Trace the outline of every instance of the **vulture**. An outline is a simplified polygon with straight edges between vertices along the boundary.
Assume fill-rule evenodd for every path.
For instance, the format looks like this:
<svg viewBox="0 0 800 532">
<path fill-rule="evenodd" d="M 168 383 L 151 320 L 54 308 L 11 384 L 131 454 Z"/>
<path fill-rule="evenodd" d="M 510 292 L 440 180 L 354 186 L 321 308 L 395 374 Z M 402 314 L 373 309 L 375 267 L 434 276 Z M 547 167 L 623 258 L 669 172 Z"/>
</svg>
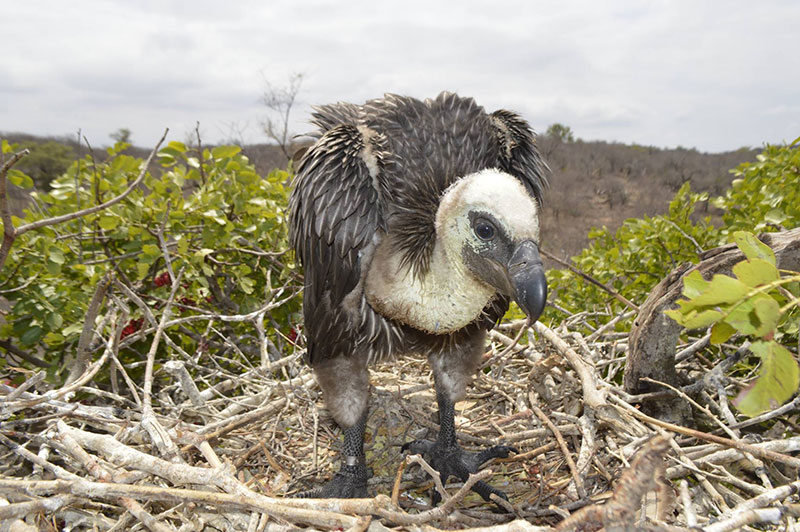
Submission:
<svg viewBox="0 0 800 532">
<path fill-rule="evenodd" d="M 472 99 L 445 92 L 435 98 L 423 100 L 390 94 L 361 104 L 339 103 L 315 107 L 311 122 L 319 128 L 315 143 L 301 156 L 290 201 L 290 242 L 304 270 L 303 313 L 308 356 L 329 412 L 344 432 L 340 469 L 329 482 L 302 495 L 310 497 L 365 497 L 369 473 L 363 448 L 369 393 L 368 363 L 411 353 L 425 354 L 432 369 L 441 428 L 435 441 L 417 440 L 406 444 L 402 449 L 423 454 L 446 482 L 451 475 L 463 480 L 491 458 L 507 457 L 514 449 L 500 444 L 478 452 L 465 452 L 455 440 L 454 406 L 481 365 L 487 332 L 501 319 L 513 299 L 533 322 L 546 306 L 547 286 L 539 249 L 538 215 L 548 169 L 538 152 L 530 125 L 517 114 L 503 109 L 488 113 Z M 507 498 L 502 491 L 480 481 L 473 489 L 489 502 L 491 493 Z M 440 499 L 434 489 L 433 504 Z"/>
</svg>

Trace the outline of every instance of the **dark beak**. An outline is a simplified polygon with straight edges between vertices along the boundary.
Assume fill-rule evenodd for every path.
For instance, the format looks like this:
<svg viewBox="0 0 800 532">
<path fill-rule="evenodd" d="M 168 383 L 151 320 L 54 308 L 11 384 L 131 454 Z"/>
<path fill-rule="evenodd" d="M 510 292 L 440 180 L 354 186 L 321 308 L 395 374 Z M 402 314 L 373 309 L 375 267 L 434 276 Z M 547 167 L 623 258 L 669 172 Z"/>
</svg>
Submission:
<svg viewBox="0 0 800 532">
<path fill-rule="evenodd" d="M 520 243 L 515 249 L 507 266 L 508 277 L 513 291 L 513 298 L 530 319 L 532 324 L 539 318 L 545 307 L 547 296 L 547 283 L 543 266 L 537 244 L 532 241 L 528 240 Z"/>
</svg>

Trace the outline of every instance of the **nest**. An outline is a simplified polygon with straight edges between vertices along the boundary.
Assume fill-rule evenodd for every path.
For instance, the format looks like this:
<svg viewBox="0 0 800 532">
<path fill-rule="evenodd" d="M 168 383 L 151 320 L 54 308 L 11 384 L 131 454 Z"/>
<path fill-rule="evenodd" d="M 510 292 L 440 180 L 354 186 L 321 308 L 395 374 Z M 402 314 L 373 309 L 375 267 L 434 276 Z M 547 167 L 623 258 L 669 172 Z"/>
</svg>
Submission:
<svg viewBox="0 0 800 532">
<path fill-rule="evenodd" d="M 21 386 L 0 385 L 0 496 L 8 503 L 0 507 L 1 530 L 141 530 L 172 531 L 405 530 L 475 529 L 491 531 L 622 528 L 633 530 L 734 530 L 757 522 L 765 529 L 792 530 L 798 526 L 798 459 L 790 454 L 800 450 L 800 436 L 784 437 L 798 419 L 795 403 L 753 422 L 737 420 L 727 406 L 726 391 L 689 395 L 676 389 L 659 392 L 681 397 L 693 407 L 699 429 L 689 429 L 648 417 L 637 406 L 650 397 L 630 397 L 620 386 L 627 336 L 606 325 L 585 337 L 577 333 L 588 316 L 580 314 L 553 330 L 541 324 L 507 323 L 491 333 L 484 364 L 464 400 L 456 405 L 457 437 L 466 450 L 501 444 L 514 446 L 519 452 L 489 464 L 465 483 L 443 483 L 420 456 L 404 456 L 399 447 L 410 440 L 434 436 L 438 428 L 432 381 L 425 359 L 408 357 L 374 366 L 365 451 L 373 474 L 368 485 L 373 498 L 344 500 L 292 498 L 326 479 L 338 468 L 339 429 L 327 413 L 320 391 L 299 347 L 282 358 L 235 372 L 201 366 L 200 357 L 171 348 L 172 360 L 156 360 L 158 341 L 169 343 L 169 323 L 163 319 L 152 335 L 142 383 L 133 382 L 118 358 L 119 333 L 108 332 L 103 353 L 68 385 L 54 389 L 45 384 L 42 373 L 32 374 Z M 503 490 L 510 498 L 488 503 L 470 491 L 471 484 L 482 479 Z M 681 372 L 707 374 L 710 363 L 696 352 L 682 357 Z M 431 489 L 443 491 L 443 503 L 429 506 Z M 97 377 L 114 370 L 114 385 Z"/>
</svg>

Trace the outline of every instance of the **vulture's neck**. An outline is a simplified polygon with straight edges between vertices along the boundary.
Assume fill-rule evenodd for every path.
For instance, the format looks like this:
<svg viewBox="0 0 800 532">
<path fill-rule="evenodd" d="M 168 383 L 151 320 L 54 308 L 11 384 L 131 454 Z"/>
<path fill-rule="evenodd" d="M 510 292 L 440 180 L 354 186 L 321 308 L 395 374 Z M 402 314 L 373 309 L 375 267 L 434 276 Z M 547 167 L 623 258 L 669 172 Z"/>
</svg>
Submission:
<svg viewBox="0 0 800 532">
<path fill-rule="evenodd" d="M 371 306 L 383 315 L 424 331 L 435 334 L 446 334 L 459 330 L 478 318 L 483 310 L 495 294 L 495 289 L 477 279 L 466 269 L 457 251 L 447 249 L 438 237 L 434 247 L 428 271 L 420 276 L 415 276 L 412 269 L 401 264 L 401 256 L 386 237 L 377 246 L 366 276 L 365 295 Z"/>
</svg>

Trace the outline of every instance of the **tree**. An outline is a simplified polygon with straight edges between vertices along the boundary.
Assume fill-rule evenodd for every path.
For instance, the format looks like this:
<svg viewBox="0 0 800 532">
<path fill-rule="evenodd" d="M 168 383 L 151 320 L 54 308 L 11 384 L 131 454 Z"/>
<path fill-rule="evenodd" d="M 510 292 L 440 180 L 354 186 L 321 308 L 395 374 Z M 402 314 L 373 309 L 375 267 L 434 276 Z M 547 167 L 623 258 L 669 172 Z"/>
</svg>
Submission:
<svg viewBox="0 0 800 532">
<path fill-rule="evenodd" d="M 546 131 L 546 135 L 554 139 L 557 139 L 563 142 L 571 143 L 575 141 L 575 138 L 573 132 L 570 127 L 560 123 L 556 123 L 549 125 Z"/>
<path fill-rule="evenodd" d="M 75 157 L 75 152 L 71 147 L 55 141 L 38 142 L 31 141 L 22 143 L 17 147 L 21 150 L 27 149 L 30 153 L 16 165 L 17 169 L 31 177 L 37 189 L 45 189 L 49 183 L 61 175 L 68 169 Z"/>
<path fill-rule="evenodd" d="M 270 139 L 277 144 L 288 161 L 292 159 L 295 145 L 289 126 L 289 119 L 304 78 L 303 73 L 294 73 L 289 77 L 288 86 L 277 86 L 265 80 L 266 87 L 260 101 L 268 108 L 268 115 L 262 124 L 264 131 Z"/>
<path fill-rule="evenodd" d="M 123 127 L 114 132 L 109 135 L 115 142 L 120 142 L 128 144 L 132 143 L 131 142 L 131 129 Z"/>
</svg>

